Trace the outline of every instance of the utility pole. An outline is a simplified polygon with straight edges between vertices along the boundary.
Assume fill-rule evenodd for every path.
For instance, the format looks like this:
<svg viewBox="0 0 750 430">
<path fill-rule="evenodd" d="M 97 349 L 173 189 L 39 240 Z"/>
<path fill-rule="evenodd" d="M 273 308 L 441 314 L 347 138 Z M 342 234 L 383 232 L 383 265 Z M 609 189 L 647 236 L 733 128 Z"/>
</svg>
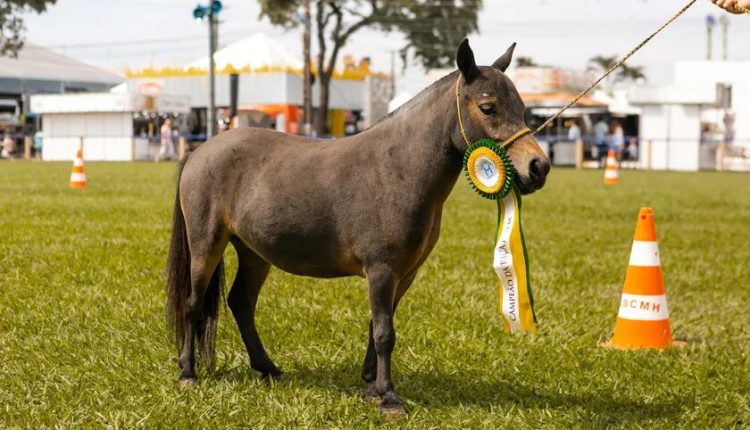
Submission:
<svg viewBox="0 0 750 430">
<path fill-rule="evenodd" d="M 729 20 L 725 13 L 719 18 L 719 22 L 722 27 L 722 42 L 723 47 L 722 58 L 723 62 L 728 60 L 728 34 Z"/>
<path fill-rule="evenodd" d="M 193 12 L 193 17 L 199 21 L 208 18 L 209 38 L 209 102 L 207 110 L 207 140 L 214 136 L 217 123 L 216 115 L 215 96 L 215 65 L 214 56 L 216 49 L 216 45 L 218 22 L 218 15 L 222 9 L 222 3 L 218 0 L 211 0 L 210 5 L 197 5 Z"/>
<path fill-rule="evenodd" d="M 311 36 L 311 23 L 310 0 L 304 0 L 303 5 L 303 17 L 304 21 L 303 44 L 304 76 L 303 101 L 304 99 L 304 115 L 303 134 L 310 137 L 312 133 L 312 78 L 310 54 Z"/>
<path fill-rule="evenodd" d="M 215 63 L 214 56 L 216 49 L 216 17 L 212 12 L 209 16 L 209 102 L 207 114 L 207 139 L 209 139 L 215 135 L 216 121 L 215 90 Z"/>
<path fill-rule="evenodd" d="M 396 92 L 395 69 L 395 60 L 396 50 L 391 50 L 390 53 L 391 53 L 391 57 L 390 61 L 391 61 L 390 67 L 391 77 L 391 99 L 395 98 Z"/>
<path fill-rule="evenodd" d="M 712 53 L 712 46 L 713 46 L 712 42 L 713 28 L 716 24 L 716 20 L 714 16 L 709 14 L 706 18 L 707 40 L 707 61 L 711 61 L 713 56 Z"/>
</svg>

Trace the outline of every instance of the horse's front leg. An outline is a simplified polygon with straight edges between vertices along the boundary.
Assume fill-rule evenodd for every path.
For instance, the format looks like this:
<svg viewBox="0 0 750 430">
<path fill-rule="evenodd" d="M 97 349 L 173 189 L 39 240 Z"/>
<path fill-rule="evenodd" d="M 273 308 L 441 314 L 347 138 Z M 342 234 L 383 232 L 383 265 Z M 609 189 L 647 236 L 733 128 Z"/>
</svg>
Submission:
<svg viewBox="0 0 750 430">
<path fill-rule="evenodd" d="M 396 339 L 393 323 L 394 308 L 398 277 L 395 272 L 388 267 L 380 266 L 367 270 L 372 317 L 372 331 L 373 345 L 376 353 L 377 369 L 374 385 L 374 390 L 382 399 L 380 410 L 385 415 L 391 416 L 405 414 L 400 398 L 396 395 L 391 377 L 391 356 Z"/>
<path fill-rule="evenodd" d="M 382 399 L 375 386 L 375 382 L 377 375 L 377 356 L 375 350 L 373 336 L 373 323 L 371 319 L 369 327 L 368 343 L 362 369 L 362 377 L 367 385 L 365 391 L 365 398 L 380 405 Z M 405 276 L 399 281 L 394 300 L 393 311 L 394 315 L 400 301 L 415 279 L 417 272 L 415 269 L 413 272 Z"/>
</svg>

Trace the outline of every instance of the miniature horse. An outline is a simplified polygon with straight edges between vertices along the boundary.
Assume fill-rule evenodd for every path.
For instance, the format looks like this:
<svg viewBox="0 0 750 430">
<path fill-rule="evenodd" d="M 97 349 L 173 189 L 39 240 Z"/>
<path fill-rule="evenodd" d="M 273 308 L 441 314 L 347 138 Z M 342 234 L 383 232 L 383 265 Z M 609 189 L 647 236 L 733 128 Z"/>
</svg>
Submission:
<svg viewBox="0 0 750 430">
<path fill-rule="evenodd" d="M 477 67 L 467 39 L 457 50 L 458 70 L 444 77 L 375 126 L 355 136 L 329 140 L 319 140 L 250 128 L 229 130 L 211 139 L 190 155 L 179 175 L 168 264 L 168 313 L 179 349 L 180 382 L 189 384 L 196 381 L 194 343 L 197 338 L 202 358 L 210 363 L 223 284 L 223 252 L 230 241 L 238 254 L 239 268 L 227 299 L 248 352 L 251 367 L 266 377 L 280 377 L 282 372 L 272 363 L 261 342 L 254 321 L 257 297 L 272 265 L 295 275 L 324 278 L 358 276 L 367 278 L 371 308 L 370 334 L 362 372 L 368 398 L 379 403 L 385 415 L 403 415 L 403 407 L 391 380 L 391 354 L 395 344 L 394 311 L 439 237 L 442 208 L 460 173 L 466 145 L 457 119 L 457 103 L 461 103 L 462 121 L 469 141 L 487 138 L 502 141 L 524 127 L 524 105 L 512 82 L 504 73 L 511 62 L 515 44 L 491 66 Z M 527 135 L 507 149 L 519 177 L 518 188 L 526 195 L 544 186 L 550 162 L 531 135 Z"/>
</svg>

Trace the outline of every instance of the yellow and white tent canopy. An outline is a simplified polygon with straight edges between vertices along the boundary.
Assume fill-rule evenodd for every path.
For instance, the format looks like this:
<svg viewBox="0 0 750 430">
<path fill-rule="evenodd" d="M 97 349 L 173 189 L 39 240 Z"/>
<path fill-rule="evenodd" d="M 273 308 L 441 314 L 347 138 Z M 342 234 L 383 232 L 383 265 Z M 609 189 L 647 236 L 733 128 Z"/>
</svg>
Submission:
<svg viewBox="0 0 750 430">
<path fill-rule="evenodd" d="M 228 67 L 239 69 L 247 68 L 254 70 L 265 68 L 280 69 L 289 69 L 302 70 L 304 63 L 302 58 L 289 52 L 280 42 L 262 33 L 258 33 L 229 45 L 217 51 L 214 56 L 217 70 L 222 70 Z M 208 55 L 191 63 L 188 67 L 193 67 L 201 69 L 208 69 Z"/>
</svg>

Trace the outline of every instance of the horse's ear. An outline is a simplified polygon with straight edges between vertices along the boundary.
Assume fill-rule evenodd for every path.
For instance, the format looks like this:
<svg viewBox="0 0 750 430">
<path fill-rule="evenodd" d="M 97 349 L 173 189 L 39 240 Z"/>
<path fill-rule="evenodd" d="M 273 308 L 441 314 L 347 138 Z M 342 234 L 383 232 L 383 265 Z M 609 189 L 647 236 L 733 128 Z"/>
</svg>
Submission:
<svg viewBox="0 0 750 430">
<path fill-rule="evenodd" d="M 512 60 L 513 53 L 516 46 L 515 41 L 507 50 L 504 54 L 495 61 L 492 66 L 504 72 L 505 72 L 510 65 Z"/>
<path fill-rule="evenodd" d="M 479 73 L 479 69 L 476 65 L 473 52 L 469 44 L 468 39 L 464 39 L 458 47 L 456 59 L 457 65 L 467 84 L 471 83 Z"/>
</svg>

